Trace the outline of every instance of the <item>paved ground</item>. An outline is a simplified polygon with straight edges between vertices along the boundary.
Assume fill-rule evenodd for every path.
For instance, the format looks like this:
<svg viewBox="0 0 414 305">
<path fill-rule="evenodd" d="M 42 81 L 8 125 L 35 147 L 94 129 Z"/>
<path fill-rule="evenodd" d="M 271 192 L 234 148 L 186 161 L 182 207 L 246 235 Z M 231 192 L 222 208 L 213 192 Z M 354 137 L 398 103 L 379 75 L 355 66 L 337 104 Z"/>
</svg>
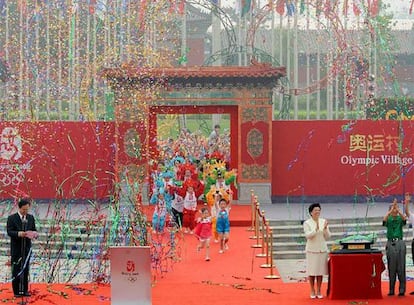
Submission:
<svg viewBox="0 0 414 305">
<path fill-rule="evenodd" d="M 384 202 L 376 202 L 367 204 L 359 203 L 355 204 L 349 203 L 325 203 L 321 204 L 322 210 L 322 217 L 329 219 L 354 218 L 376 217 L 384 215 L 388 209 L 390 203 Z M 284 204 L 279 203 L 275 204 L 261 204 L 261 208 L 266 211 L 266 215 L 269 220 L 303 220 L 308 218 L 308 207 L 311 203 L 296 203 Z M 109 213 L 106 204 L 95 208 L 88 204 L 71 204 L 69 209 L 66 205 L 58 214 L 63 215 L 82 218 L 86 218 L 90 217 L 91 213 L 98 211 L 101 213 Z M 51 205 L 45 204 L 37 204 L 35 214 L 44 219 L 53 217 L 54 215 L 49 209 Z M 0 215 L 8 215 L 10 206 L 0 207 Z"/>
<path fill-rule="evenodd" d="M 329 219 L 343 219 L 352 218 L 379 217 L 383 216 L 388 209 L 389 203 L 383 202 L 382 203 L 364 204 L 336 203 L 327 203 L 321 204 L 322 208 L 322 217 Z M 261 208 L 265 211 L 267 219 L 272 220 L 303 220 L 309 218 L 307 210 L 310 203 L 302 204 L 294 203 L 292 204 L 262 204 Z M 284 282 L 297 282 L 306 280 L 304 260 L 277 260 L 275 264 Z M 71 217 L 88 218 L 95 209 L 89 205 L 76 204 L 71 206 L 69 211 L 59 211 L 67 216 L 70 213 Z M 45 204 L 36 206 L 36 214 L 43 218 L 49 218 L 54 216 L 48 209 L 48 205 Z M 411 259 L 411 253 L 407 257 L 407 275 L 409 279 L 414 279 L 414 268 Z M 10 276 L 9 272 L 9 268 L 0 268 L 0 281 L 8 281 Z M 80 274 L 83 269 L 88 270 L 88 266 L 91 262 L 81 261 L 79 268 Z M 108 213 L 107 206 L 103 206 L 98 209 L 101 213 Z M 0 266 L 6 266 L 6 258 L 2 257 L 0 260 Z M 44 276 L 37 274 L 37 279 L 42 279 L 44 282 Z M 37 266 L 34 265 L 31 272 L 36 273 Z M 84 279 L 88 274 L 84 274 L 80 278 Z M 387 276 L 385 271 L 383 276 L 385 280 Z"/>
<path fill-rule="evenodd" d="M 305 260 L 293 259 L 285 259 L 283 260 L 275 260 L 276 269 L 277 269 L 281 277 L 283 282 L 306 282 L 306 267 Z M 411 259 L 411 253 L 407 253 L 406 266 L 406 275 L 408 281 L 414 281 L 414 268 L 413 263 Z M 382 280 L 387 282 L 388 278 L 388 273 L 386 269 L 382 274 Z M 386 266 L 386 258 L 387 257 L 383 256 L 383 261 Z M 327 281 L 327 278 L 324 278 L 324 281 Z"/>
<path fill-rule="evenodd" d="M 322 217 L 328 219 L 346 219 L 372 217 L 382 217 L 387 211 L 390 203 L 384 202 L 379 202 L 370 204 L 330 203 L 321 204 L 322 210 Z M 268 219 L 281 220 L 303 220 L 308 218 L 308 208 L 309 204 L 295 204 L 276 204 L 260 205 L 265 211 Z M 305 260 L 301 259 L 285 259 L 283 260 L 276 260 L 275 264 L 284 282 L 299 282 L 306 281 L 306 267 Z M 411 257 L 411 253 L 407 253 L 407 280 L 414 280 L 414 267 Z M 382 280 L 388 280 L 387 270 L 382 273 Z M 386 259 L 384 255 L 384 262 L 386 265 Z M 399 208 L 403 209 L 402 204 Z M 410 208 L 414 211 L 413 207 Z"/>
<path fill-rule="evenodd" d="M 321 204 L 322 210 L 321 217 L 328 219 L 356 218 L 375 217 L 383 216 L 387 211 L 390 203 L 384 202 L 378 202 L 374 203 L 365 204 L 359 203 L 355 204 L 347 203 L 325 203 Z M 265 210 L 268 219 L 279 220 L 303 220 L 309 218 L 308 209 L 310 203 L 300 204 L 302 203 L 294 203 L 290 204 L 262 204 L 261 208 Z"/>
</svg>

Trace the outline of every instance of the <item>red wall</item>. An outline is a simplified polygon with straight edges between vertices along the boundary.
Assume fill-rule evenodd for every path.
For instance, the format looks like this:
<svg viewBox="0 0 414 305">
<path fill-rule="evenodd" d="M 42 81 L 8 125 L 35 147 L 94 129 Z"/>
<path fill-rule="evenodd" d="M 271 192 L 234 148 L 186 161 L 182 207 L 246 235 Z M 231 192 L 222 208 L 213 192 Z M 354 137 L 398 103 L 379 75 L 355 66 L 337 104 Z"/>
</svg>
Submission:
<svg viewBox="0 0 414 305">
<path fill-rule="evenodd" d="M 414 136 L 414 123 L 410 121 L 277 121 L 273 122 L 272 151 L 272 196 L 276 201 L 288 198 L 335 197 L 339 198 L 360 196 L 364 198 L 379 197 L 388 197 L 402 194 L 406 191 L 413 192 L 414 180 L 413 174 L 414 160 L 413 146 Z M 54 198 L 63 199 L 106 199 L 113 193 L 114 165 L 116 147 L 114 124 L 101 122 L 36 122 L 1 122 L 0 127 L 0 199 L 26 195 L 38 199 Z M 122 134 L 133 128 L 140 135 L 140 126 L 127 124 L 119 126 L 120 143 L 124 141 Z M 120 160 L 125 158 L 125 146 L 120 144 L 118 153 Z M 139 163 L 146 162 L 145 156 L 132 160 L 129 155 L 128 162 Z M 237 156 L 237 152 L 233 150 L 237 145 L 232 146 L 232 155 Z M 238 139 L 233 134 L 231 139 Z"/>
<path fill-rule="evenodd" d="M 0 127 L 0 198 L 6 198 L 28 196 L 38 199 L 52 198 L 65 199 L 106 199 L 112 191 L 113 177 L 114 128 L 113 124 L 104 123 L 54 122 L 1 122 Z"/>
<path fill-rule="evenodd" d="M 273 121 L 273 140 L 272 196 L 278 200 L 290 197 L 351 197 L 360 196 L 365 197 L 376 196 L 385 197 L 403 194 L 406 191 L 413 191 L 413 173 L 414 157 L 413 150 L 414 124 L 410 121 L 364 121 Z M 402 162 L 398 162 L 397 157 L 402 157 Z"/>
</svg>

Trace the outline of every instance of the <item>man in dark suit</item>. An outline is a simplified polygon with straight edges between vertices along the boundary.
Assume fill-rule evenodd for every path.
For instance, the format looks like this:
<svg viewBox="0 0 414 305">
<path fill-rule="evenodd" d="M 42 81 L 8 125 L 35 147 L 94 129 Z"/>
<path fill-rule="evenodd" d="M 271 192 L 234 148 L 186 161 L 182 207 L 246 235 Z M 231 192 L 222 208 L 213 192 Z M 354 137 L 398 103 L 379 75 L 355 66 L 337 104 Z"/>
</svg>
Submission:
<svg viewBox="0 0 414 305">
<path fill-rule="evenodd" d="M 18 211 L 7 218 L 7 233 L 10 237 L 11 241 L 10 246 L 11 251 L 12 281 L 12 286 L 15 297 L 30 296 L 28 289 L 29 267 L 29 263 L 31 250 L 32 240 L 37 237 L 34 215 L 28 214 L 31 203 L 30 199 L 21 199 L 18 203 Z"/>
</svg>

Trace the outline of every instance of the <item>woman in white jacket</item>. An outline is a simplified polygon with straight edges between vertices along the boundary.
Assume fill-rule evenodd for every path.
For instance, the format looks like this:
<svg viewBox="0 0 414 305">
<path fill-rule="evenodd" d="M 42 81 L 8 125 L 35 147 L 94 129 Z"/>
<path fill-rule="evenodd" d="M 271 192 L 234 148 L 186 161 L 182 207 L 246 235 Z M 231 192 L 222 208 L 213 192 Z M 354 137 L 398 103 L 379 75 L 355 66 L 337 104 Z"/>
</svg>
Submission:
<svg viewBox="0 0 414 305">
<path fill-rule="evenodd" d="M 321 291 L 321 287 L 323 276 L 328 274 L 328 249 L 326 241 L 331 235 L 328 225 L 328 221 L 326 219 L 320 218 L 321 208 L 320 203 L 314 203 L 309 206 L 309 213 L 311 217 L 303 223 L 305 236 L 307 241 L 306 244 L 306 259 L 307 273 L 309 280 L 311 292 L 310 296 L 312 299 L 317 298 L 323 298 Z M 316 280 L 316 291 L 315 288 L 315 278 Z"/>
</svg>

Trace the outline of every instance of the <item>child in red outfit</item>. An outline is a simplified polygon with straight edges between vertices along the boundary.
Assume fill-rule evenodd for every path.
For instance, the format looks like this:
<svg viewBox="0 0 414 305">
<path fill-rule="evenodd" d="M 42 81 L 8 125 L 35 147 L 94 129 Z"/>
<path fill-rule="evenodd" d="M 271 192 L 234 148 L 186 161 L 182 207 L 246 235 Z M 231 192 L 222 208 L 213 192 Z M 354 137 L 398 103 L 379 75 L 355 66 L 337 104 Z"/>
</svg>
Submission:
<svg viewBox="0 0 414 305">
<path fill-rule="evenodd" d="M 185 232 L 188 233 L 188 229 L 189 229 L 191 234 L 193 233 L 193 230 L 195 226 L 195 216 L 197 208 L 197 198 L 194 192 L 194 190 L 192 186 L 188 186 L 187 189 L 186 193 L 183 199 L 184 203 L 183 204 L 184 209 L 183 210 L 183 223 L 182 227 L 185 228 Z"/>
<path fill-rule="evenodd" d="M 195 233 L 198 238 L 200 243 L 199 244 L 197 248 L 197 252 L 198 251 L 205 247 L 206 249 L 206 255 L 205 260 L 208 261 L 210 260 L 209 254 L 210 240 L 210 239 L 212 235 L 212 223 L 208 208 L 204 206 L 201 210 L 201 216 L 198 220 L 198 221 L 197 225 L 195 229 Z"/>
</svg>

